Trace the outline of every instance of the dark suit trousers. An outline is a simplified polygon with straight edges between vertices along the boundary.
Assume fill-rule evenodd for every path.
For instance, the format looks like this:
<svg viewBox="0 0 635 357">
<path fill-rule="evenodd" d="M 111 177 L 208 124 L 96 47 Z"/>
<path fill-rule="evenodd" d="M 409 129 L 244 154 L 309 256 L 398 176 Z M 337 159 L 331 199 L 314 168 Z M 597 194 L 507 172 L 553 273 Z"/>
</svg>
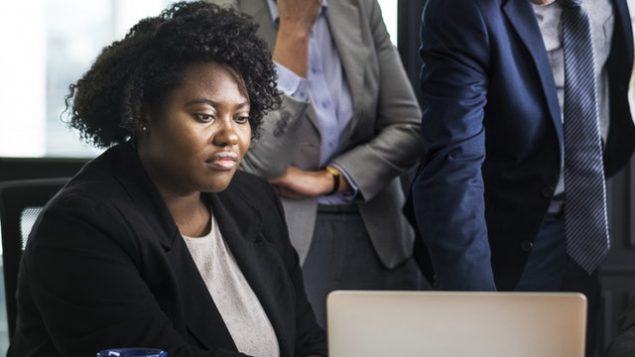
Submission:
<svg viewBox="0 0 635 357">
<path fill-rule="evenodd" d="M 326 300 L 328 293 L 334 290 L 417 290 L 421 287 L 422 277 L 412 257 L 393 269 L 387 269 L 380 260 L 373 246 L 360 214 L 355 206 L 320 206 L 318 213 L 310 250 L 303 266 L 304 283 L 309 300 L 314 310 L 318 322 L 322 327 L 326 327 Z"/>
<path fill-rule="evenodd" d="M 567 256 L 566 251 L 565 234 L 563 214 L 554 215 L 548 214 L 544 220 L 539 233 L 534 243 L 522 276 L 515 289 L 519 291 L 549 291 L 580 292 L 586 295 L 588 302 L 587 318 L 586 357 L 599 357 L 598 339 L 599 335 L 598 327 L 601 310 L 600 304 L 601 288 L 597 271 L 589 275 Z"/>
</svg>

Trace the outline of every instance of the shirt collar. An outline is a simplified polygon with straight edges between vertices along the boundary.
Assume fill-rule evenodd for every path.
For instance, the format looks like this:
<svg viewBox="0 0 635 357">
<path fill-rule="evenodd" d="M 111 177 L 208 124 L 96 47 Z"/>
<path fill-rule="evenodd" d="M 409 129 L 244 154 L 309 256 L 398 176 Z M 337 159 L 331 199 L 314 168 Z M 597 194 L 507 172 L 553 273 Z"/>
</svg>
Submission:
<svg viewBox="0 0 635 357">
<path fill-rule="evenodd" d="M 279 15 L 278 13 L 276 0 L 267 0 L 268 5 L 270 12 L 270 13 L 272 20 L 276 26 L 279 24 Z M 326 13 L 328 6 L 328 0 L 322 0 L 321 7 L 321 15 L 323 15 Z"/>
</svg>

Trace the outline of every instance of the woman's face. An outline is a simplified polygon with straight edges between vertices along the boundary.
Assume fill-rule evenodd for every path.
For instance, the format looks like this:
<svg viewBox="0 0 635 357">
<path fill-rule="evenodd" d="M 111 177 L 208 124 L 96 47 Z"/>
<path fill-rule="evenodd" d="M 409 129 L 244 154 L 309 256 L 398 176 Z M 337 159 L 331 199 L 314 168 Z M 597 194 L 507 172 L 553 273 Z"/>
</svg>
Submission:
<svg viewBox="0 0 635 357">
<path fill-rule="evenodd" d="M 250 104 L 239 81 L 239 76 L 227 66 L 213 62 L 192 64 L 184 72 L 184 78 L 181 85 L 169 92 L 162 103 L 156 107 L 148 108 L 146 117 L 148 129 L 140 133 L 139 144 L 139 153 L 144 166 L 160 189 L 167 190 L 179 195 L 185 195 L 197 192 L 216 192 L 224 190 L 229 184 L 242 158 L 250 146 L 251 130 L 249 119 Z"/>
</svg>

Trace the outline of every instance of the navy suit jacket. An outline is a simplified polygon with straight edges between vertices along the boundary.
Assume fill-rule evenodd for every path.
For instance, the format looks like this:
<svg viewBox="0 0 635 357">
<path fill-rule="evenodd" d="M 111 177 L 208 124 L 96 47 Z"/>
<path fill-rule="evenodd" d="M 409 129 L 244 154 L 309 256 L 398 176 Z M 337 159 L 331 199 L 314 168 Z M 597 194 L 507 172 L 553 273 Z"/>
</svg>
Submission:
<svg viewBox="0 0 635 357">
<path fill-rule="evenodd" d="M 421 83 L 423 94 L 422 138 L 425 151 L 412 191 L 418 228 L 430 256 L 438 287 L 442 289 L 473 290 L 513 289 L 523 270 L 531 243 L 535 238 L 552 197 L 560 172 L 563 138 L 560 110 L 552 72 L 539 27 L 529 0 L 428 0 L 423 16 L 421 56 L 423 60 Z M 633 62 L 633 45 L 631 25 L 625 0 L 613 0 L 615 29 L 608 63 L 610 94 L 610 131 L 605 147 L 605 168 L 607 176 L 613 175 L 628 162 L 634 147 L 635 130 L 627 101 L 627 90 Z"/>
<path fill-rule="evenodd" d="M 18 318 L 8 357 L 94 356 L 98 350 L 115 347 L 154 347 L 166 350 L 170 357 L 219 357 L 240 356 L 228 330 L 164 202 L 143 168 L 132 145 L 124 144 L 110 149 L 86 166 L 44 209 L 33 228 L 21 264 L 18 289 Z M 306 298 L 297 256 L 289 241 L 281 204 L 265 180 L 237 171 L 228 189 L 206 195 L 223 236 L 246 279 L 261 303 L 276 333 L 282 357 L 299 357 L 315 354 L 326 355 L 325 335 L 315 322 L 312 310 Z"/>
</svg>

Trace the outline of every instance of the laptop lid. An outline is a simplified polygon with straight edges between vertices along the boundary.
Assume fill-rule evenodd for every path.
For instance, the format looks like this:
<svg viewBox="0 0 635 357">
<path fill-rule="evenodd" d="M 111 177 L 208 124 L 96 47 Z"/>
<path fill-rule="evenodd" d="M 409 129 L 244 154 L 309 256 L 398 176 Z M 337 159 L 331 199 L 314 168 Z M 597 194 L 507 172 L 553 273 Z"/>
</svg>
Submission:
<svg viewBox="0 0 635 357">
<path fill-rule="evenodd" d="M 583 357 L 585 346 L 586 314 L 586 299 L 583 294 L 571 293 L 470 292 L 457 292 L 417 291 L 407 292 L 385 291 L 337 291 L 330 294 L 327 301 L 329 357 L 453 357 L 458 356 L 481 357 Z"/>
</svg>

